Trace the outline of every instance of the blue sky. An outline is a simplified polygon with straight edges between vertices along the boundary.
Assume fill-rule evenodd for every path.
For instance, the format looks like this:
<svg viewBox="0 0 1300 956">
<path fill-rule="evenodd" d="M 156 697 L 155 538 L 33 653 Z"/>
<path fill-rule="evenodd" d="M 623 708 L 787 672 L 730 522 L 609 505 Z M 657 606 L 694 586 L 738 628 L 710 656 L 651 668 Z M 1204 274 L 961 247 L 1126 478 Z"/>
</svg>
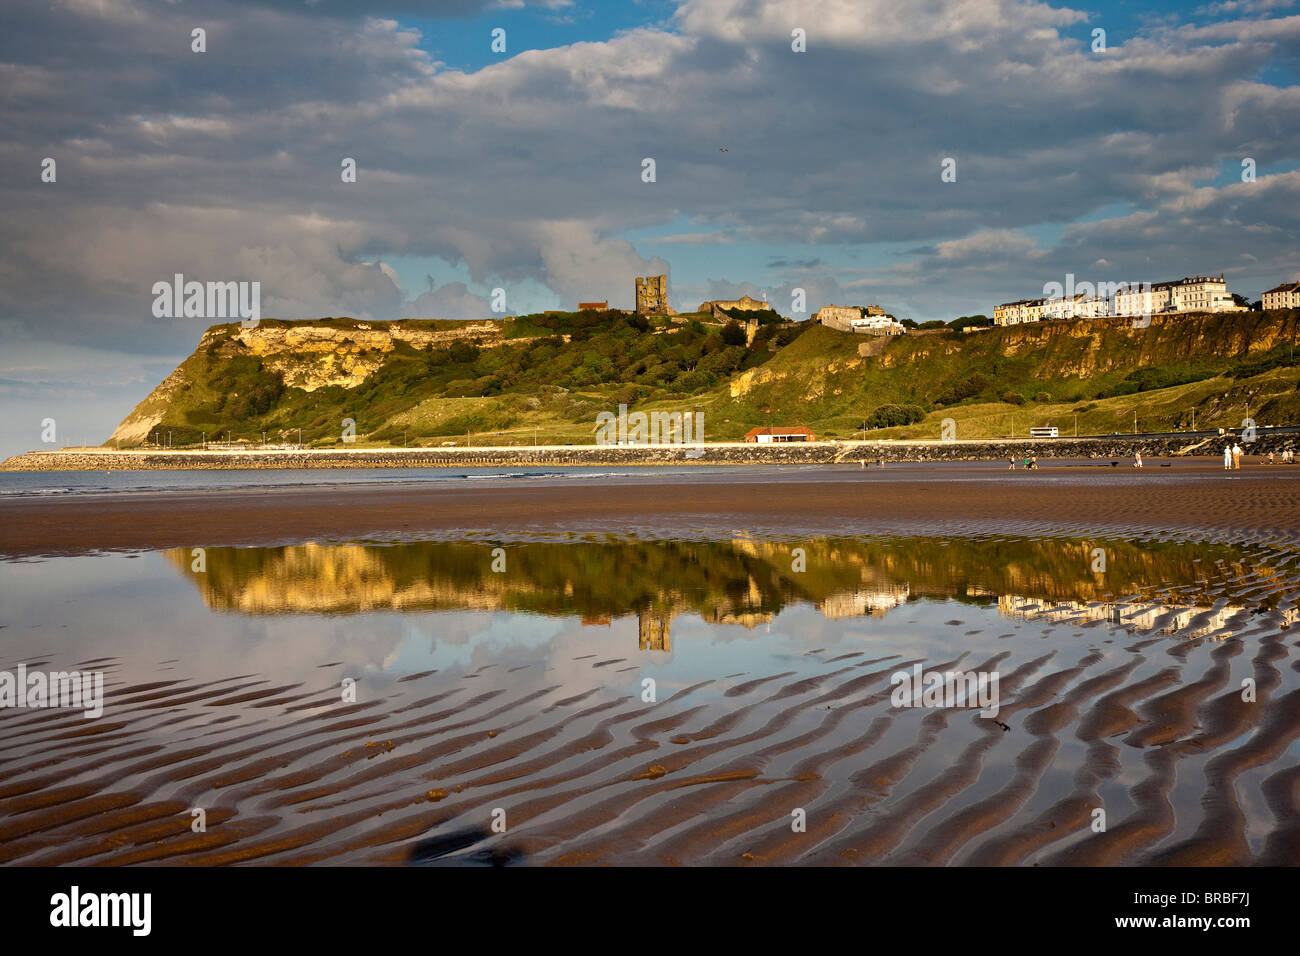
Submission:
<svg viewBox="0 0 1300 956">
<path fill-rule="evenodd" d="M 397 16 L 398 23 L 421 31 L 420 48 L 451 69 L 472 72 L 528 50 L 539 50 L 585 42 L 597 42 L 609 39 L 619 32 L 642 27 L 670 28 L 676 4 L 665 0 L 618 3 L 598 3 L 587 1 L 553 9 L 524 8 L 517 9 L 499 8 L 468 17 L 444 18 Z M 506 30 L 506 53 L 492 52 L 492 31 L 497 28 Z"/>
</svg>

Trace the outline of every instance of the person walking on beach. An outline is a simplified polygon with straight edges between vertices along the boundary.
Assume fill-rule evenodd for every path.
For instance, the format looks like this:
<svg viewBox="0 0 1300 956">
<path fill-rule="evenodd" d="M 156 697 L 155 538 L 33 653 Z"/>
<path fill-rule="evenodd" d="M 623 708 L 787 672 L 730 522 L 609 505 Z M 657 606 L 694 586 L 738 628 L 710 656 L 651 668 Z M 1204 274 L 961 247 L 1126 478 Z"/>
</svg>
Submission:
<svg viewBox="0 0 1300 956">
<path fill-rule="evenodd" d="M 1240 468 L 1242 455 L 1244 454 L 1243 450 L 1238 443 L 1234 443 L 1232 450 L 1232 454 L 1233 470 L 1239 470 Z"/>
<path fill-rule="evenodd" d="M 1009 470 L 1015 470 L 1016 464 L 1013 456 L 1009 461 Z"/>
<path fill-rule="evenodd" d="M 1134 467 L 1139 469 L 1143 467 L 1141 452 L 1136 450 L 1135 455 Z"/>
<path fill-rule="evenodd" d="M 1230 446 L 1225 445 L 1223 457 L 1224 465 L 1224 470 L 1230 470 L 1232 467 L 1232 451 Z"/>
<path fill-rule="evenodd" d="M 1268 463 L 1271 465 L 1275 463 L 1274 452 L 1270 451 L 1268 457 Z"/>
</svg>

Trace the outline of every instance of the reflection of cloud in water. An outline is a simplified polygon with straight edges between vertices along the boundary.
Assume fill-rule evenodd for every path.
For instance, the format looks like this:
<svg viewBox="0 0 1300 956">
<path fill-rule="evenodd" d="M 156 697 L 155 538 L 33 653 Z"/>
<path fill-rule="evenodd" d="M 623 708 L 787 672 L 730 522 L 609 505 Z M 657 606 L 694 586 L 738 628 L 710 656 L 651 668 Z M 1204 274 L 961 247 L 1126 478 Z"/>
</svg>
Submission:
<svg viewBox="0 0 1300 956">
<path fill-rule="evenodd" d="M 185 678 L 195 681 L 224 679 L 241 674 L 259 675 L 273 682 L 306 681 L 312 687 L 334 683 L 336 673 L 360 674 L 375 670 L 400 645 L 400 630 L 377 618 L 360 626 L 356 619 L 304 616 L 253 617 L 211 614 L 190 586 L 179 580 L 157 553 L 132 558 L 120 555 L 50 560 L 39 564 L 7 564 L 0 579 L 0 602 L 8 624 L 45 631 L 52 639 L 39 646 L 67 662 L 128 655 L 134 668 L 130 678 L 164 679 L 172 671 L 154 669 L 162 661 L 179 660 Z M 340 662 L 340 667 L 316 669 L 330 662 Z"/>
</svg>

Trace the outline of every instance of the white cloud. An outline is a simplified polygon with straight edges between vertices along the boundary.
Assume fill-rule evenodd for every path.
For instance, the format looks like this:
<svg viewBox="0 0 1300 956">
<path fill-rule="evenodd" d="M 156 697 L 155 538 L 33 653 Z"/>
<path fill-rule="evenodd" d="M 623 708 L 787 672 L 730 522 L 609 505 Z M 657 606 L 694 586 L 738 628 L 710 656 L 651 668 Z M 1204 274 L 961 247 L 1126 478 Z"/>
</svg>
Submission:
<svg viewBox="0 0 1300 956">
<path fill-rule="evenodd" d="M 939 259 L 960 263 L 972 260 L 982 261 L 995 257 L 1017 256 L 1030 257 L 1043 255 L 1033 239 L 1009 230 L 996 230 L 978 233 L 961 239 L 940 242 L 935 245 L 935 253 Z"/>
<path fill-rule="evenodd" d="M 490 300 L 470 292 L 465 283 L 453 282 L 421 294 L 402 308 L 402 317 L 413 318 L 470 319 L 492 316 Z"/>
</svg>

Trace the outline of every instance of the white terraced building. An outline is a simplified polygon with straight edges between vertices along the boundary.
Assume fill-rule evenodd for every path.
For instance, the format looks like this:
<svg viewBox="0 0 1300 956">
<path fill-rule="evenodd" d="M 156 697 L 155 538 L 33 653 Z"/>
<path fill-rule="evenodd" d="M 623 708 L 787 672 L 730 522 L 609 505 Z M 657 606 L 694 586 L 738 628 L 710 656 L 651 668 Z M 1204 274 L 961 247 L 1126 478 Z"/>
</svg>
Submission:
<svg viewBox="0 0 1300 956">
<path fill-rule="evenodd" d="M 996 306 L 994 312 L 994 325 L 1009 325 L 1041 321 L 1044 317 L 1045 299 L 1034 299 L 1032 300 L 1020 300 Z"/>
<path fill-rule="evenodd" d="M 1285 309 L 1300 308 L 1300 282 L 1288 282 L 1280 285 L 1263 293 L 1261 299 L 1261 307 L 1266 310 L 1271 309 Z"/>
<path fill-rule="evenodd" d="M 1243 310 L 1227 291 L 1224 275 L 1214 276 L 1195 276 L 1167 282 L 1156 283 L 1147 288 L 1132 287 L 1115 293 L 1112 314 L 1119 316 L 1133 316 L 1165 313 L 1226 312 Z"/>
<path fill-rule="evenodd" d="M 1063 319 L 1103 317 L 1109 315 L 1109 302 L 1107 298 L 1087 295 L 1080 293 L 1071 297 L 1061 296 L 1043 300 L 1043 318 L 1048 319 Z"/>
</svg>

